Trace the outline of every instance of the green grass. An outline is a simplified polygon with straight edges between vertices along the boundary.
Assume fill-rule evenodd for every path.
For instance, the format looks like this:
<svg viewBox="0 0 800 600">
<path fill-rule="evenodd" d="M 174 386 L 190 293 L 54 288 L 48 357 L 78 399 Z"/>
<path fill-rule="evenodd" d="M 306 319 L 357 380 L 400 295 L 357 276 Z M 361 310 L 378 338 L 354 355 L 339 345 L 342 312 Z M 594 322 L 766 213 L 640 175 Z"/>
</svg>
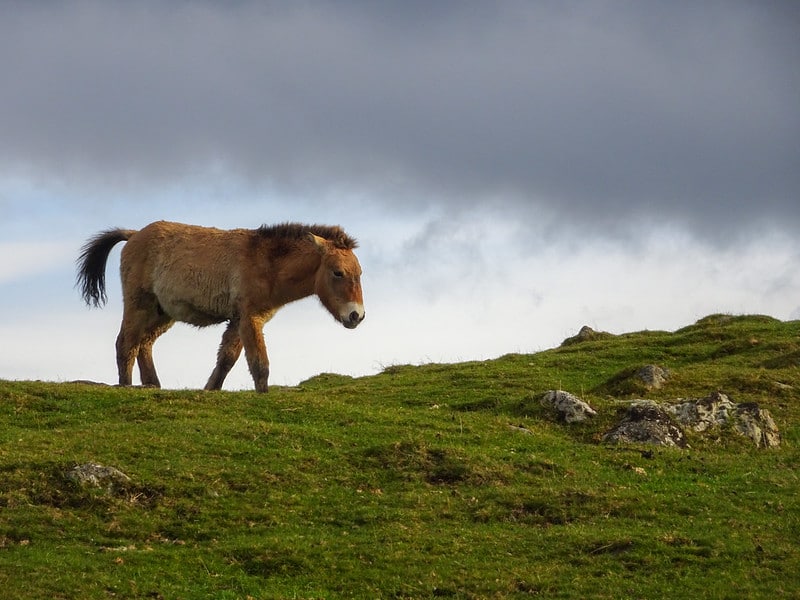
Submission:
<svg viewBox="0 0 800 600">
<path fill-rule="evenodd" d="M 453 365 L 393 366 L 376 376 L 354 379 L 325 373 L 294 388 L 273 388 L 269 394 L 125 389 L 75 384 L 0 381 L 0 589 L 6 598 L 526 598 L 794 598 L 800 584 L 800 322 L 716 315 L 676 332 L 641 332 L 569 345 L 533 355 L 507 355 L 496 360 Z M 689 450 L 603 445 L 597 440 L 616 419 L 621 399 L 701 397 L 718 389 L 737 402 L 754 401 L 771 412 L 783 435 L 782 448 L 763 451 L 729 430 L 689 436 Z M 563 426 L 537 401 L 544 390 L 562 388 L 582 396 L 601 413 L 589 424 Z M 118 467 L 132 480 L 111 490 L 80 488 L 63 475 L 73 466 L 90 461 Z M 664 389 L 647 393 L 619 375 L 651 362 L 670 369 L 672 377 Z"/>
</svg>

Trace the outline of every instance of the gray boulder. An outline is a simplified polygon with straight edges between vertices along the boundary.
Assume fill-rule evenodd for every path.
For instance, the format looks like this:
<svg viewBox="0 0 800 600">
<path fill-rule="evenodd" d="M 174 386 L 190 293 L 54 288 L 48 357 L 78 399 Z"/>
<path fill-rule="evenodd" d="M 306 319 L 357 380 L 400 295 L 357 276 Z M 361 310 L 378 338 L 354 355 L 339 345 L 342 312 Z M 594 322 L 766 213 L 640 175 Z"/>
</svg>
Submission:
<svg viewBox="0 0 800 600">
<path fill-rule="evenodd" d="M 716 392 L 703 399 L 690 399 L 674 404 L 665 404 L 664 408 L 669 412 L 681 423 L 697 432 L 703 432 L 713 427 L 727 424 L 737 412 L 737 406 L 724 394 Z"/>
<path fill-rule="evenodd" d="M 780 435 L 777 427 L 769 412 L 764 409 L 760 409 L 756 403 L 745 403 L 739 404 L 732 402 L 727 395 L 719 392 L 715 392 L 704 398 L 700 399 L 690 399 L 674 404 L 664 406 L 680 423 L 698 432 L 704 432 L 715 427 L 732 425 L 738 433 L 751 439 L 759 447 L 776 447 L 780 445 Z"/>
<path fill-rule="evenodd" d="M 683 429 L 675 423 L 671 415 L 659 405 L 651 401 L 639 400 L 632 403 L 628 408 L 622 420 L 603 436 L 603 441 L 618 443 L 643 443 L 669 447 L 686 447 L 686 441 Z"/>
<path fill-rule="evenodd" d="M 564 347 L 576 344 L 601 340 L 610 338 L 615 336 L 613 334 L 606 332 L 593 330 L 591 327 L 584 325 L 576 335 L 565 339 L 560 346 Z"/>
<path fill-rule="evenodd" d="M 770 448 L 780 446 L 781 438 L 779 431 L 769 412 L 764 409 L 760 409 L 756 403 L 743 403 L 738 405 L 738 422 L 736 426 L 739 432 L 753 440 L 758 447 Z"/>
<path fill-rule="evenodd" d="M 666 383 L 670 376 L 670 372 L 668 369 L 660 367 L 656 365 L 647 365 L 637 370 L 636 377 L 649 389 L 659 389 Z"/>
</svg>

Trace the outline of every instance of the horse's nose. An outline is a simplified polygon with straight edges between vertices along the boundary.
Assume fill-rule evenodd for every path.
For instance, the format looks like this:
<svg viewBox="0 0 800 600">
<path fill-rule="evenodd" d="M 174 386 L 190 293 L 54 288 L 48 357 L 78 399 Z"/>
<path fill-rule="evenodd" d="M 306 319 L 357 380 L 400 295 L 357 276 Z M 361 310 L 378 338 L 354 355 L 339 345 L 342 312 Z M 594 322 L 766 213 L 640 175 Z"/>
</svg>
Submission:
<svg viewBox="0 0 800 600">
<path fill-rule="evenodd" d="M 340 314 L 338 318 L 340 321 L 346 328 L 351 329 L 357 327 L 364 318 L 364 309 L 362 304 L 353 302 L 343 308 L 345 309 Z"/>
</svg>

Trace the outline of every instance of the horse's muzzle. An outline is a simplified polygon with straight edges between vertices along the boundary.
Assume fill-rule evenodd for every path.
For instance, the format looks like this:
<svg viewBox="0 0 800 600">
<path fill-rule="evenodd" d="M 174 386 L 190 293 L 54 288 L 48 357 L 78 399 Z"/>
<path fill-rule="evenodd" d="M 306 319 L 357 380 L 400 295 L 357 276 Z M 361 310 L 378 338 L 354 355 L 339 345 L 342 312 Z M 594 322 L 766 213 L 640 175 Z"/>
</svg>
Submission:
<svg viewBox="0 0 800 600">
<path fill-rule="evenodd" d="M 349 313 L 343 314 L 340 319 L 345 328 L 353 329 L 359 325 L 365 318 L 365 313 L 362 305 L 354 305 Z"/>
</svg>

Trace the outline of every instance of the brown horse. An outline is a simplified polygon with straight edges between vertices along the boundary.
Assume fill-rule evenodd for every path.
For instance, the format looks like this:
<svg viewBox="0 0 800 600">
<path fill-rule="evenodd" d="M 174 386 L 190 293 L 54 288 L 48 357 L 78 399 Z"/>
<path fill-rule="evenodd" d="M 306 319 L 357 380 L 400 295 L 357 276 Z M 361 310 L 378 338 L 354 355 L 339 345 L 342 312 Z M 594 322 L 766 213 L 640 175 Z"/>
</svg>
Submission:
<svg viewBox="0 0 800 600">
<path fill-rule="evenodd" d="M 138 360 L 142 385 L 160 387 L 152 356 L 152 345 L 176 320 L 202 327 L 227 321 L 214 370 L 204 388 L 208 390 L 218 390 L 244 348 L 247 361 L 257 392 L 267 392 L 269 365 L 262 328 L 284 304 L 315 294 L 327 310 L 348 329 L 355 328 L 365 317 L 360 280 L 361 268 L 353 250 L 358 244 L 339 227 L 293 224 L 266 226 L 253 230 L 240 229 L 226 230 L 159 221 L 138 230 L 114 229 L 101 232 L 86 243 L 78 260 L 78 285 L 87 304 L 99 307 L 106 303 L 105 278 L 106 262 L 112 247 L 121 241 L 128 241 L 121 253 L 121 273 L 123 297 L 123 318 L 116 344 L 119 385 L 131 385 L 134 360 Z"/>
</svg>

